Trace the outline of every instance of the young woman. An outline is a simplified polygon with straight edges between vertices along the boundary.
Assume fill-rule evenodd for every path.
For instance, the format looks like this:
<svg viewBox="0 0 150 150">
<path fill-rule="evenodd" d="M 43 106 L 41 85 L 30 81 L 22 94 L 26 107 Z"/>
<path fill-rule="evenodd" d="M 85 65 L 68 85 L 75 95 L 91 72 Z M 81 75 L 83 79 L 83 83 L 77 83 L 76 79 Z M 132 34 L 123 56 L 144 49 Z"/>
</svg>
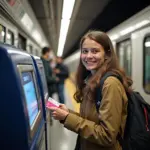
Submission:
<svg viewBox="0 0 150 150">
<path fill-rule="evenodd" d="M 79 114 L 68 109 L 65 105 L 61 105 L 60 108 L 51 108 L 53 111 L 53 117 L 57 120 L 59 120 L 64 123 L 64 126 L 70 130 L 80 135 L 78 141 L 77 146 L 79 150 L 120 150 L 122 149 L 119 143 L 118 137 L 124 135 L 124 130 L 126 122 L 127 114 L 127 109 L 128 99 L 126 93 L 131 91 L 132 80 L 125 75 L 124 71 L 120 69 L 119 64 L 110 39 L 105 33 L 97 31 L 91 31 L 82 37 L 80 45 L 81 51 L 80 61 L 79 66 L 77 72 L 77 87 L 76 92 L 74 96 L 76 101 L 81 103 L 80 114 Z M 99 85 L 101 79 L 103 75 L 108 72 L 112 72 L 120 76 L 123 82 L 120 82 L 117 78 L 112 76 L 107 78 L 104 83 L 102 91 L 102 97 L 98 115 L 96 108 L 95 102 L 96 94 L 96 89 Z"/>
</svg>

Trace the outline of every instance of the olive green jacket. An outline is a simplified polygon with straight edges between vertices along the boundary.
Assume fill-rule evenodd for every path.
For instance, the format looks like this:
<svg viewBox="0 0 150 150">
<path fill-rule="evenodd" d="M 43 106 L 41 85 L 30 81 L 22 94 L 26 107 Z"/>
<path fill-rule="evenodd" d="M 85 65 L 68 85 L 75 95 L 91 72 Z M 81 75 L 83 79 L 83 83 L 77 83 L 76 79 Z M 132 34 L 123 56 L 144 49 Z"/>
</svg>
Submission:
<svg viewBox="0 0 150 150">
<path fill-rule="evenodd" d="M 126 122 L 127 114 L 127 108 L 128 100 L 123 86 L 119 80 L 117 78 L 113 77 L 109 77 L 105 80 L 104 85 L 102 91 L 102 97 L 101 104 L 99 110 L 99 114 L 97 113 L 95 104 L 94 100 L 92 101 L 84 99 L 83 100 L 80 107 L 80 114 L 76 113 L 77 112 L 70 111 L 70 112 L 66 119 L 64 123 L 64 126 L 70 130 L 75 132 L 80 135 L 80 144 L 81 150 L 120 150 L 122 149 L 117 139 L 118 135 L 118 134 L 122 136 L 123 136 Z"/>
</svg>

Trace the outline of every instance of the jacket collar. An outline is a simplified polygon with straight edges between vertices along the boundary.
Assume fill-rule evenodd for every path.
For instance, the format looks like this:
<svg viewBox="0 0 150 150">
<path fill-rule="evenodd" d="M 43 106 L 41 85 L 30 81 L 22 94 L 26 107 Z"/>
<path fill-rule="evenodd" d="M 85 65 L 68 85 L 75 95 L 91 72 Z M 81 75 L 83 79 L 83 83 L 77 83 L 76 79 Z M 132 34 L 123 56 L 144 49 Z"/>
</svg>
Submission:
<svg viewBox="0 0 150 150">
<path fill-rule="evenodd" d="M 41 58 L 42 61 L 49 62 L 49 60 L 47 60 L 42 57 Z"/>
</svg>

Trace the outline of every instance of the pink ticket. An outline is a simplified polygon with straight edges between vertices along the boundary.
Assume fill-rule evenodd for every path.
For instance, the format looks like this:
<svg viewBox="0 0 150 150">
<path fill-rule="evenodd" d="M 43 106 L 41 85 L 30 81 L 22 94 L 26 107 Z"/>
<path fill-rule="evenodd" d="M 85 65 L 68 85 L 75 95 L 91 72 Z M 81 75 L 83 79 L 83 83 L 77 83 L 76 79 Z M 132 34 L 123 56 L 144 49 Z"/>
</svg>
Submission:
<svg viewBox="0 0 150 150">
<path fill-rule="evenodd" d="M 58 108 L 60 104 L 61 103 L 59 103 L 55 100 L 50 97 L 49 98 L 46 104 L 47 109 L 48 108 L 53 107 L 57 107 Z"/>
</svg>

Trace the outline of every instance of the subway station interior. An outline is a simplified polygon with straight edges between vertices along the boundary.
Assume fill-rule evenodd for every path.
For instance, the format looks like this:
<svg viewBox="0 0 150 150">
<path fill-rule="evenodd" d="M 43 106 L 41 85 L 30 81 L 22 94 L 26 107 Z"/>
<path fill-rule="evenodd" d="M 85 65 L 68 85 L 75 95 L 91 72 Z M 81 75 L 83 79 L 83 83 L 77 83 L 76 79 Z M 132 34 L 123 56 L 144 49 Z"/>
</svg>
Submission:
<svg viewBox="0 0 150 150">
<path fill-rule="evenodd" d="M 81 64 L 81 51 L 83 44 L 81 40 L 86 33 L 92 31 L 101 31 L 107 34 L 111 41 L 120 66 L 125 70 L 126 75 L 132 79 L 133 83 L 132 87 L 141 94 L 148 106 L 150 103 L 150 1 L 146 0 L 0 0 L 0 65 L 1 69 L 0 74 L 0 99 L 1 103 L 0 116 L 1 122 L 0 129 L 1 137 L 0 144 L 1 150 L 99 150 L 126 150 L 121 148 L 110 145 L 105 147 L 101 142 L 94 145 L 90 140 L 93 138 L 98 138 L 98 132 L 96 136 L 89 132 L 94 132 L 94 128 L 92 131 L 85 125 L 83 128 L 88 132 L 87 137 L 81 134 L 87 141 L 92 143 L 88 146 L 83 141 L 82 148 L 75 149 L 79 133 L 82 128 L 82 123 L 78 123 L 73 123 L 73 116 L 69 118 L 71 123 L 67 130 L 67 123 L 61 123 L 61 120 L 55 118 L 52 111 L 47 108 L 47 103 L 50 96 L 60 104 L 61 94 L 64 96 L 64 103 L 68 109 L 68 114 L 72 111 L 77 113 L 82 112 L 82 107 L 80 107 L 80 103 L 76 102 L 74 95 L 78 88 L 76 74 L 79 69 L 79 61 Z M 50 49 L 49 61 L 49 66 L 52 70 L 51 76 L 57 80 L 56 71 L 59 75 L 59 69 L 53 70 L 57 63 L 57 59 L 61 58 L 65 67 L 67 68 L 68 74 L 63 80 L 63 93 L 58 93 L 58 89 L 50 95 L 49 88 L 51 83 L 45 70 L 45 65 L 42 56 L 44 47 Z M 150 150 L 150 146 L 146 149 L 130 149 L 133 150 Z M 78 131 L 72 129 L 73 127 L 77 129 L 79 125 L 81 127 Z M 150 127 L 147 121 L 150 117 L 146 118 L 146 124 Z M 87 113 L 92 113 L 92 108 Z M 61 80 L 58 76 L 58 82 Z M 78 119 L 74 122 L 79 122 Z M 88 117 L 83 119 L 88 119 Z"/>
</svg>

